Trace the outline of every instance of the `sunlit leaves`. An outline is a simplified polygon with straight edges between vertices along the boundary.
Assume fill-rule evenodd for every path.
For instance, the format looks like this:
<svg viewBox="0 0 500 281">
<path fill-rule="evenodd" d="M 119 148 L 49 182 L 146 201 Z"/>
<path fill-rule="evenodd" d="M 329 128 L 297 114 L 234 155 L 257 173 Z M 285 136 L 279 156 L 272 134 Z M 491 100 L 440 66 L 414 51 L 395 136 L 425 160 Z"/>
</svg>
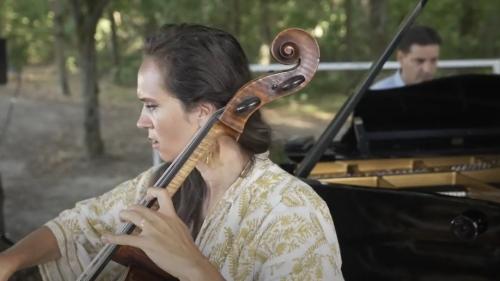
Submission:
<svg viewBox="0 0 500 281">
<path fill-rule="evenodd" d="M 107 8 L 119 18 L 117 34 L 120 45 L 120 52 L 123 57 L 123 67 L 130 68 L 132 79 L 141 55 L 140 50 L 144 36 L 165 23 L 194 22 L 218 27 L 234 33 L 238 37 L 248 55 L 251 62 L 268 61 L 268 54 L 262 50 L 262 46 L 269 46 L 271 38 L 285 27 L 300 27 L 313 33 L 320 42 L 322 61 L 373 60 L 374 54 L 372 36 L 376 27 L 370 25 L 369 20 L 373 1 L 385 1 L 385 19 L 381 41 L 387 44 L 394 34 L 400 22 L 417 1 L 397 0 L 258 0 L 251 1 L 239 0 L 185 0 L 181 1 L 151 0 L 113 0 Z M 424 11 L 418 19 L 418 23 L 433 26 L 440 32 L 444 40 L 443 57 L 451 59 L 466 58 L 497 57 L 500 51 L 500 39 L 494 36 L 497 32 L 496 27 L 500 25 L 500 2 L 488 0 L 440 0 L 429 1 Z M 52 31 L 54 16 L 50 9 L 50 0 L 2 0 L 0 4 L 0 36 L 7 37 L 9 46 L 9 57 L 12 65 L 19 67 L 26 63 L 49 63 L 53 55 L 52 47 L 53 41 Z M 96 42 L 102 68 L 111 67 L 109 20 L 104 17 L 99 22 L 96 35 Z M 69 45 L 68 56 L 75 56 L 76 33 L 73 20 L 65 20 L 64 31 Z"/>
</svg>

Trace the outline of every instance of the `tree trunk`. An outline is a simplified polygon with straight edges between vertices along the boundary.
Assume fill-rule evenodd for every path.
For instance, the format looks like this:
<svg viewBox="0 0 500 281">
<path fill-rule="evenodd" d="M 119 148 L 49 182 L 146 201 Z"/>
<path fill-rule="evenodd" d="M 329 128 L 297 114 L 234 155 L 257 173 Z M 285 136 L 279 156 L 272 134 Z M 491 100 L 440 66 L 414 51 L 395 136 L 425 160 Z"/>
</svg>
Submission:
<svg viewBox="0 0 500 281">
<path fill-rule="evenodd" d="M 230 4 L 226 8 L 226 24 L 229 28 L 230 32 L 233 35 L 237 38 L 238 38 L 240 33 L 241 19 L 240 3 L 239 0 L 231 0 Z"/>
<path fill-rule="evenodd" d="M 475 35 L 474 32 L 477 31 L 477 23 L 480 22 L 478 14 L 479 14 L 477 5 L 478 4 L 470 1 L 461 1 L 462 10 L 462 14 L 459 20 L 459 31 L 461 36 Z"/>
<path fill-rule="evenodd" d="M 95 158 L 104 154 L 104 146 L 100 131 L 100 123 L 99 102 L 98 95 L 99 93 L 97 75 L 97 66 L 94 33 L 87 34 L 79 44 L 81 47 L 80 52 L 80 60 L 82 73 L 81 84 L 81 90 L 83 95 L 84 107 L 84 138 L 88 156 L 91 158 Z"/>
<path fill-rule="evenodd" d="M 119 46 L 117 34 L 117 26 L 115 17 L 114 13 L 116 13 L 112 10 L 111 9 L 108 13 L 108 17 L 110 21 L 111 25 L 111 53 L 115 70 L 114 80 L 119 81 L 120 74 L 121 68 L 121 64 Z"/>
<path fill-rule="evenodd" d="M 241 32 L 241 14 L 240 1 L 238 0 L 233 0 L 234 10 L 233 18 L 234 34 L 235 36 L 239 37 L 239 36 Z"/>
<path fill-rule="evenodd" d="M 478 24 L 481 20 L 479 15 L 480 13 L 478 10 L 477 3 L 469 1 L 462 1 L 461 4 L 462 9 L 462 13 L 458 20 L 459 20 L 458 28 L 460 36 L 464 41 L 475 41 L 471 38 L 478 38 L 477 31 L 481 29 L 478 28 Z M 486 53 L 486 46 L 491 44 L 481 44 L 478 46 L 472 46 L 469 44 L 459 44 L 459 51 L 462 53 L 466 53 L 470 47 L 481 50 L 481 53 Z"/>
<path fill-rule="evenodd" d="M 68 82 L 68 78 L 66 64 L 65 48 L 64 27 L 64 10 L 63 3 L 59 0 L 53 0 L 51 4 L 54 14 L 54 45 L 55 57 L 58 70 L 60 88 L 63 95 L 68 96 L 70 95 L 70 88 Z"/>
<path fill-rule="evenodd" d="M 267 0 L 261 0 L 259 1 L 260 13 L 260 27 L 261 33 L 263 37 L 262 39 L 266 44 L 270 45 L 273 39 L 273 35 L 272 34 L 270 18 L 269 3 Z"/>
<path fill-rule="evenodd" d="M 217 4 L 212 4 L 212 1 L 202 0 L 200 0 L 200 6 L 199 4 L 201 11 L 200 10 L 201 16 L 202 23 L 203 22 L 209 22 L 210 19 L 211 9 L 210 5 L 215 5 Z"/>
<path fill-rule="evenodd" d="M 109 0 L 86 0 L 82 2 L 81 0 L 72 0 L 71 4 L 77 32 L 79 61 L 81 72 L 81 90 L 84 103 L 84 142 L 89 159 L 96 158 L 104 154 L 104 146 L 100 131 L 100 121 L 98 92 L 97 65 L 97 61 L 95 43 L 95 34 L 98 21 L 102 15 L 105 7 L 109 2 Z"/>
<path fill-rule="evenodd" d="M 352 0 L 345 0 L 344 4 L 344 8 L 346 17 L 345 25 L 346 31 L 345 35 L 344 42 L 346 46 L 346 50 L 345 57 L 347 60 L 351 60 L 353 56 L 353 43 L 352 45 L 353 39 L 352 41 L 353 35 L 353 27 L 352 29 L 353 21 L 353 17 Z"/>
<path fill-rule="evenodd" d="M 373 43 L 372 51 L 372 55 L 376 56 L 382 52 L 387 43 L 385 34 L 387 18 L 386 0 L 369 0 L 370 8 L 369 21 L 372 32 L 371 34 L 372 38 L 371 42 Z"/>
</svg>

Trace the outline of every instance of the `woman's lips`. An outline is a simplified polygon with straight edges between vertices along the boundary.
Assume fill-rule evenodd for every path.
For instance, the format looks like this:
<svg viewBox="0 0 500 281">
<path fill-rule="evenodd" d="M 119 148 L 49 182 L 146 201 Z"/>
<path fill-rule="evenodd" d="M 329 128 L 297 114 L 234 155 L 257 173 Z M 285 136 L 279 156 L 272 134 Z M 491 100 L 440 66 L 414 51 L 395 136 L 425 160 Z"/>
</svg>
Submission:
<svg viewBox="0 0 500 281">
<path fill-rule="evenodd" d="M 153 148 L 159 148 L 159 142 L 153 139 L 149 139 L 151 142 Z"/>
</svg>

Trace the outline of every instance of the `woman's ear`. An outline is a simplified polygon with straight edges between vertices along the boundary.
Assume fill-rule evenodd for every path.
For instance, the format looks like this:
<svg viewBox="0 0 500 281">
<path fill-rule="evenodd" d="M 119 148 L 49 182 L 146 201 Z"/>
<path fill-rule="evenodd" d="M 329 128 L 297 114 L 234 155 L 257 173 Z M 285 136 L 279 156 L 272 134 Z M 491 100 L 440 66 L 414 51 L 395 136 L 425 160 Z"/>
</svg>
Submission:
<svg viewBox="0 0 500 281">
<path fill-rule="evenodd" d="M 216 110 L 215 106 L 211 103 L 203 102 L 198 105 L 196 111 L 197 116 L 197 120 L 199 127 L 202 127 L 208 120 Z"/>
</svg>

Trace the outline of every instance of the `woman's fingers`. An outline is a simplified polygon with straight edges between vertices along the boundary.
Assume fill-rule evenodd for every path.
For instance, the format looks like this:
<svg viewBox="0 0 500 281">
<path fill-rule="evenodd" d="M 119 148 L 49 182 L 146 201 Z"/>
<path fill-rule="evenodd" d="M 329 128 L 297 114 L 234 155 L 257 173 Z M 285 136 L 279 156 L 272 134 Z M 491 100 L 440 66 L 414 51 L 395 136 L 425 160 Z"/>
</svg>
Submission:
<svg viewBox="0 0 500 281">
<path fill-rule="evenodd" d="M 131 246 L 139 248 L 143 248 L 143 241 L 141 237 L 140 236 L 128 235 L 120 235 L 106 234 L 102 236 L 102 241 L 106 243 L 121 245 Z"/>
<path fill-rule="evenodd" d="M 153 230 L 161 231 L 165 231 L 164 227 L 169 226 L 168 219 L 171 215 L 166 214 L 162 214 L 160 205 L 160 210 L 156 211 L 150 209 L 139 205 L 135 205 L 126 210 L 120 212 L 120 219 L 133 223 L 144 231 L 148 231 L 149 232 Z M 173 216 L 176 216 L 175 212 Z"/>
<path fill-rule="evenodd" d="M 154 198 L 157 198 L 160 207 L 161 208 L 157 211 L 165 215 L 170 216 L 174 215 L 176 214 L 174 206 L 171 198 L 166 189 L 162 188 L 152 187 L 154 188 L 149 188 L 147 191 L 147 195 Z"/>
<path fill-rule="evenodd" d="M 124 210 L 120 212 L 120 219 L 124 220 L 134 224 L 139 227 L 143 230 L 151 225 L 155 224 L 151 221 L 157 216 L 156 212 L 152 210 L 142 206 L 132 206 L 128 209 Z"/>
<path fill-rule="evenodd" d="M 127 209 L 120 212 L 120 218 L 123 220 L 134 224 L 142 230 L 142 234 L 137 236 L 131 235 L 119 235 L 107 234 L 103 236 L 103 239 L 106 243 L 109 237 L 109 243 L 113 243 L 123 245 L 129 245 L 139 247 L 137 237 L 141 237 L 146 233 L 155 232 L 160 231 L 156 228 L 166 223 L 159 213 L 148 208 L 139 205 L 135 205 Z M 129 241 L 129 237 L 131 237 Z"/>
</svg>

